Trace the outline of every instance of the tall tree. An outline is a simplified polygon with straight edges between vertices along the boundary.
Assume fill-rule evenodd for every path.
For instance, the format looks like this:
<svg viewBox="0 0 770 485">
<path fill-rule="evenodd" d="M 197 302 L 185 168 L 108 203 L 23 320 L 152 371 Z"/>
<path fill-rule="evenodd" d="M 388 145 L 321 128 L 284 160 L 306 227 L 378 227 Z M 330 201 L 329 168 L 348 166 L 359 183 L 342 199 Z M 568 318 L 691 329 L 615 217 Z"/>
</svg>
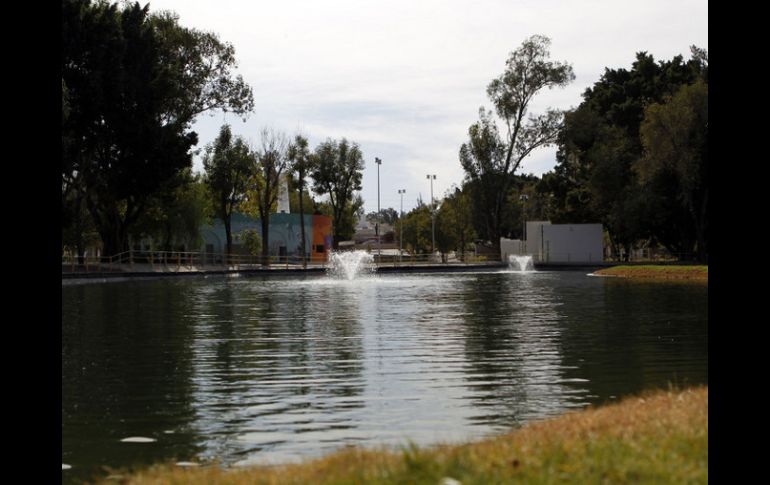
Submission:
<svg viewBox="0 0 770 485">
<path fill-rule="evenodd" d="M 233 46 L 221 43 L 215 35 L 181 27 L 176 16 L 167 12 L 151 16 L 148 5 L 143 8 L 137 3 L 120 6 L 103 1 L 62 0 L 62 80 L 66 90 L 68 113 L 62 130 L 68 142 L 63 149 L 63 185 L 77 182 L 85 194 L 85 202 L 101 236 L 105 254 L 110 255 L 128 249 L 128 233 L 147 206 L 150 197 L 171 182 L 180 171 L 191 166 L 191 147 L 197 143 L 197 135 L 189 129 L 197 115 L 208 110 L 232 111 L 244 115 L 253 109 L 252 91 L 240 77 L 232 74 L 235 63 Z"/>
<path fill-rule="evenodd" d="M 150 237 L 157 248 L 167 251 L 173 251 L 185 248 L 189 251 L 199 249 L 201 240 L 200 231 L 201 225 L 209 221 L 213 205 L 211 199 L 210 192 L 201 175 L 195 174 L 188 168 L 178 174 L 179 180 L 175 180 L 164 190 L 159 191 L 149 199 L 147 209 L 138 220 L 136 225 L 131 231 L 132 238 Z"/>
<path fill-rule="evenodd" d="M 536 95 L 544 89 L 565 86 L 574 79 L 573 68 L 567 63 L 550 61 L 550 39 L 538 34 L 525 40 L 521 46 L 508 56 L 505 72 L 488 84 L 487 93 L 506 129 L 505 137 L 501 138 L 490 112 L 480 109 L 480 120 L 469 129 L 469 142 L 460 148 L 460 160 L 468 178 L 480 183 L 488 213 L 487 222 L 490 238 L 495 246 L 499 246 L 501 231 L 500 222 L 511 180 L 510 176 L 517 170 L 523 160 L 536 149 L 555 143 L 563 115 L 560 110 L 548 109 L 544 114 L 527 116 L 530 104 Z"/>
<path fill-rule="evenodd" d="M 303 191 L 305 184 L 305 178 L 307 174 L 312 168 L 312 162 L 313 158 L 308 147 L 308 141 L 304 136 L 297 134 L 294 140 L 288 150 L 288 158 L 291 164 L 291 169 L 297 176 L 296 185 L 299 191 L 299 205 L 301 236 L 301 251 L 303 268 L 306 268 L 307 260 L 307 254 L 305 228 L 304 217 Z"/>
<path fill-rule="evenodd" d="M 314 167 L 311 174 L 314 192 L 319 195 L 328 195 L 332 213 L 333 237 L 333 248 L 338 249 L 341 233 L 343 217 L 346 210 L 352 203 L 354 191 L 361 191 L 362 172 L 364 168 L 363 156 L 357 143 L 350 143 L 344 137 L 339 143 L 330 139 L 318 145 L 314 154 Z"/>
<path fill-rule="evenodd" d="M 678 200 L 690 216 L 695 231 L 697 252 L 699 261 L 707 261 L 708 250 L 706 233 L 708 222 L 708 85 L 700 79 L 695 84 L 683 86 L 675 95 L 664 102 L 649 105 L 645 111 L 645 117 L 640 129 L 641 140 L 645 151 L 644 156 L 638 160 L 635 167 L 640 175 L 640 182 L 644 185 L 660 174 L 671 173 L 676 177 L 676 194 Z"/>
<path fill-rule="evenodd" d="M 262 245 L 262 265 L 269 266 L 269 214 L 274 211 L 277 203 L 279 192 L 279 186 L 289 165 L 288 152 L 289 144 L 284 135 L 272 129 L 266 127 L 260 131 L 260 146 L 257 150 L 252 178 L 249 183 L 249 205 L 250 211 L 256 214 L 260 218 Z"/>
<path fill-rule="evenodd" d="M 583 94 L 584 101 L 572 112 L 567 114 L 559 140 L 558 163 L 549 182 L 555 189 L 554 195 L 560 199 L 556 206 L 572 209 L 562 213 L 581 219 L 590 218 L 594 220 L 573 220 L 569 222 L 594 222 L 599 219 L 607 230 L 610 243 L 615 249 L 625 248 L 626 255 L 636 242 L 642 240 L 657 240 L 673 252 L 686 251 L 694 237 L 689 235 L 691 224 L 671 202 L 670 189 L 675 186 L 675 181 L 662 179 L 662 171 L 644 187 L 640 185 L 638 175 L 634 168 L 644 155 L 639 129 L 647 106 L 661 102 L 678 91 L 680 87 L 707 78 L 707 57 L 704 51 L 693 47 L 693 59 L 684 63 L 682 56 L 676 56 L 670 61 L 657 62 L 645 52 L 638 53 L 631 69 L 606 69 L 600 79 Z"/>
<path fill-rule="evenodd" d="M 460 253 L 460 260 L 464 261 L 466 248 L 472 243 L 476 236 L 473 224 L 472 202 L 469 194 L 456 187 L 445 198 L 441 205 L 437 217 L 438 233 L 438 247 L 443 253 L 453 249 Z"/>
<path fill-rule="evenodd" d="M 203 159 L 203 165 L 206 173 L 205 182 L 211 193 L 214 212 L 224 223 L 226 235 L 226 252 L 229 258 L 232 253 L 232 236 L 231 223 L 232 215 L 239 207 L 246 197 L 248 184 L 254 169 L 255 157 L 242 137 L 233 137 L 229 125 L 222 125 L 218 136 L 213 143 L 207 146 Z"/>
</svg>

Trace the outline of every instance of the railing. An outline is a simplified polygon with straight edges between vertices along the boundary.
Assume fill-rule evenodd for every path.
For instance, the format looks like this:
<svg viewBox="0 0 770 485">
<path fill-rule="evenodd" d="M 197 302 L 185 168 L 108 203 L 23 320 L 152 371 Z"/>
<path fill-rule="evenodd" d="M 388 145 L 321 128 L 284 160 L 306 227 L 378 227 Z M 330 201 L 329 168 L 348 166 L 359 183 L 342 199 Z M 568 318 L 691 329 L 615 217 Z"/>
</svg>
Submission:
<svg viewBox="0 0 770 485">
<path fill-rule="evenodd" d="M 283 269 L 326 268 L 329 261 L 317 259 L 307 259 L 303 262 L 302 258 L 297 256 L 269 256 L 266 260 L 260 255 L 231 254 L 231 255 L 184 251 L 146 251 L 131 250 L 108 257 L 85 256 L 81 265 L 76 255 L 66 254 L 62 256 L 62 273 L 116 273 L 157 272 L 180 272 L 238 271 L 252 269 Z M 374 249 L 369 252 L 373 257 L 374 263 L 378 266 L 462 265 L 495 262 L 487 256 L 477 256 L 467 252 L 463 258 L 458 255 L 422 254 L 405 254 L 401 255 L 383 254 Z"/>
<path fill-rule="evenodd" d="M 66 254 L 62 257 L 62 273 L 69 273 L 196 272 L 225 271 L 236 271 L 254 269 L 285 269 L 326 268 L 329 264 L 326 260 L 312 259 L 304 261 L 299 256 L 269 256 L 266 261 L 261 255 L 234 254 L 230 255 L 184 251 L 145 251 L 131 250 L 109 257 L 86 256 L 81 264 L 76 255 Z M 456 266 L 501 262 L 493 255 L 477 255 L 468 252 L 463 256 L 452 253 L 448 255 L 435 254 L 383 254 L 373 249 L 369 252 L 373 257 L 374 264 L 379 267 L 426 266 Z M 687 253 L 677 254 L 634 251 L 627 259 L 623 256 L 609 258 L 598 255 L 548 253 L 543 255 L 532 255 L 535 262 L 542 263 L 633 262 L 674 263 L 694 260 L 694 255 Z"/>
</svg>

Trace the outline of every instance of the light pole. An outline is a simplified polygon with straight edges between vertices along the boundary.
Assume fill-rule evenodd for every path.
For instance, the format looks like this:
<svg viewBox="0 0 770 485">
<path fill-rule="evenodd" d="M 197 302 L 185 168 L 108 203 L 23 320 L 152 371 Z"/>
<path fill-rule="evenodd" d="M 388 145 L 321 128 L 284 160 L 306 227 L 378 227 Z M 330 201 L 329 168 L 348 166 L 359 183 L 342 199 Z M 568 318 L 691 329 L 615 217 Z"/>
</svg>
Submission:
<svg viewBox="0 0 770 485">
<path fill-rule="evenodd" d="M 380 158 L 375 157 L 375 162 L 377 165 L 377 181 L 378 201 L 378 205 L 376 228 L 377 235 L 378 253 L 378 264 L 381 259 L 381 252 L 380 229 L 380 193 L 379 172 L 379 168 L 382 162 Z"/>
<path fill-rule="evenodd" d="M 524 248 L 522 252 L 522 255 L 526 254 L 527 249 L 526 244 L 526 201 L 528 200 L 528 196 L 526 194 L 522 194 L 519 198 L 522 202 L 523 207 L 522 214 L 522 222 L 523 226 L 522 237 L 522 243 Z"/>
<path fill-rule="evenodd" d="M 435 250 L 435 223 L 433 197 L 433 182 L 436 178 L 436 174 L 429 174 L 425 177 L 430 180 L 431 188 L 431 209 L 432 231 L 432 238 L 431 255 L 431 259 Z"/>
<path fill-rule="evenodd" d="M 402 262 L 403 244 L 403 194 L 405 193 L 405 189 L 399 189 L 398 192 L 401 198 L 401 203 L 399 216 L 400 228 L 400 244 L 399 261 Z"/>
</svg>

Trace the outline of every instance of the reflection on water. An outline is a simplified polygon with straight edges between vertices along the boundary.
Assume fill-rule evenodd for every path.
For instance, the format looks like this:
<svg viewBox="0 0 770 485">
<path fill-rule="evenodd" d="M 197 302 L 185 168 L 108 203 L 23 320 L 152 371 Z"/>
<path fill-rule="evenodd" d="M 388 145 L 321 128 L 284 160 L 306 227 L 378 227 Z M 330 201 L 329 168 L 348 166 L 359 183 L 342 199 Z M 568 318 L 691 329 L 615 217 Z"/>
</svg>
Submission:
<svg viewBox="0 0 770 485">
<path fill-rule="evenodd" d="M 694 384 L 708 382 L 707 286 L 633 283 L 618 279 L 587 278 L 582 272 L 502 272 L 378 276 L 357 280 L 334 280 L 327 277 L 210 279 L 132 282 L 62 287 L 62 462 L 73 466 L 62 473 L 66 481 L 106 474 L 104 467 L 125 467 L 157 461 L 215 461 L 231 465 L 280 462 L 315 456 L 345 445 L 401 444 L 409 440 L 422 444 L 479 437 L 530 421 L 669 382 Z M 119 440 L 132 436 L 153 437 L 153 443 L 124 443 Z"/>
</svg>

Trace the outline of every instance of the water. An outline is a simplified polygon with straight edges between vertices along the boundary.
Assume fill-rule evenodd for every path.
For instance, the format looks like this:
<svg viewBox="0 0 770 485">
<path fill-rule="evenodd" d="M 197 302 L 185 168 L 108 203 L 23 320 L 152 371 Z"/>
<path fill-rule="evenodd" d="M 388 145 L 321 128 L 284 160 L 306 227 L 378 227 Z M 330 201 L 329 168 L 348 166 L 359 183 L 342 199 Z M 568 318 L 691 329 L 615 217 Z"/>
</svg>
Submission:
<svg viewBox="0 0 770 485">
<path fill-rule="evenodd" d="M 508 255 L 509 263 L 509 267 L 513 270 L 524 272 L 530 271 L 534 271 L 534 266 L 532 256 L 528 255 L 519 256 L 515 255 Z"/>
<path fill-rule="evenodd" d="M 476 439 L 534 420 L 614 399 L 651 387 L 708 382 L 707 286 L 698 284 L 638 283 L 616 278 L 589 278 L 583 272 L 510 271 L 405 275 L 383 274 L 351 279 L 324 276 L 184 279 L 62 286 L 62 475 L 67 482 L 108 474 L 107 468 L 123 468 L 157 462 L 247 464 L 284 462 L 322 454 L 346 445 L 400 445 L 410 440 L 419 444 Z M 150 442 L 124 442 L 125 438 L 147 438 Z"/>
</svg>

